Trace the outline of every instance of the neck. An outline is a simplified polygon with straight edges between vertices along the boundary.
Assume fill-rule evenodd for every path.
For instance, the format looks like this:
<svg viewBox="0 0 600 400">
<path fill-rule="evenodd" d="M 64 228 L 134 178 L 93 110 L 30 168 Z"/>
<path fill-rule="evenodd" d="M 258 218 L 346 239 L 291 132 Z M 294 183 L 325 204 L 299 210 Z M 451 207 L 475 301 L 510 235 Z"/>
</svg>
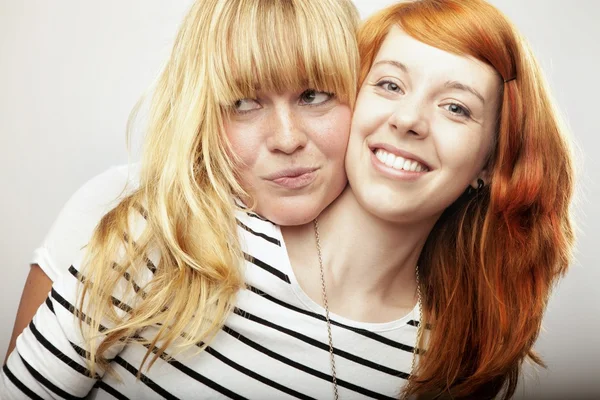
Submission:
<svg viewBox="0 0 600 400">
<path fill-rule="evenodd" d="M 397 318 L 413 308 L 416 302 L 416 271 L 418 259 L 426 239 L 435 221 L 428 223 L 413 224 L 393 223 L 381 219 L 362 208 L 348 186 L 337 200 L 319 216 L 318 220 L 323 264 L 326 278 L 327 294 L 332 311 L 348 317 L 350 313 L 354 318 L 384 321 Z M 300 285 L 316 302 L 320 295 L 320 286 L 313 223 L 300 227 L 286 227 L 283 231 L 294 270 Z M 378 317 L 373 315 L 373 309 L 384 310 Z"/>
</svg>

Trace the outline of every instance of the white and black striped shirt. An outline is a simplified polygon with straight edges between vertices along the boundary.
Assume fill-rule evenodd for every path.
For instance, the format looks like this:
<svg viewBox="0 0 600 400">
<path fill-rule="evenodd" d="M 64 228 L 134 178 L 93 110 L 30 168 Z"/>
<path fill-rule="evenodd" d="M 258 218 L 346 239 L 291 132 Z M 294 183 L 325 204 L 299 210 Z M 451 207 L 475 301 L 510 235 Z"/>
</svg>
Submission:
<svg viewBox="0 0 600 400">
<path fill-rule="evenodd" d="M 169 360 L 170 349 L 148 370 L 143 370 L 142 380 L 135 379 L 146 348 L 140 343 L 112 349 L 109 355 L 119 378 L 107 374 L 98 379 L 88 378 L 82 340 L 73 312 L 77 303 L 77 263 L 55 284 L 49 297 L 17 342 L 17 347 L 3 369 L 0 389 L 1 399 L 44 399 L 65 398 L 124 399 L 215 399 L 228 398 L 273 399 L 297 398 L 306 399 L 324 399 L 333 397 L 327 331 L 323 309 L 304 293 L 295 279 L 279 227 L 252 214 L 237 212 L 239 232 L 246 256 L 245 273 L 247 288 L 238 294 L 235 311 L 204 352 L 198 353 L 193 348 Z M 416 308 L 402 319 L 386 323 L 361 323 L 331 314 L 338 389 L 341 399 L 366 398 L 396 399 L 410 372 L 419 316 Z M 138 334 L 143 337 L 151 337 L 157 328 L 149 327 Z M 123 290 L 133 287 L 123 278 Z M 148 280 L 153 275 L 151 262 L 148 271 Z M 150 259 L 156 261 L 156 255 L 150 255 Z"/>
</svg>

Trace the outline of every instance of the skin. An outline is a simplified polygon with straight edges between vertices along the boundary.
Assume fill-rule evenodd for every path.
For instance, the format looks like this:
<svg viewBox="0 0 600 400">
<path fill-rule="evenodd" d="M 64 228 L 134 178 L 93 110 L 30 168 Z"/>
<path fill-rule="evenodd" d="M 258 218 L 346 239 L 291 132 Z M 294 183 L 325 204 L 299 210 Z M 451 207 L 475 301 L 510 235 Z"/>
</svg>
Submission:
<svg viewBox="0 0 600 400">
<path fill-rule="evenodd" d="M 29 323 L 32 319 L 40 305 L 45 301 L 52 286 L 52 282 L 50 279 L 37 264 L 32 264 L 31 268 L 25 283 L 15 321 L 11 338 L 5 358 L 5 360 L 15 347 L 17 338 Z"/>
<path fill-rule="evenodd" d="M 477 185 L 477 179 L 488 180 L 485 164 L 493 142 L 501 80 L 492 68 L 472 58 L 455 55 L 427 45 L 409 36 L 399 28 L 392 28 L 388 34 L 359 93 L 354 113 L 346 160 L 349 186 L 336 201 L 319 216 L 320 235 L 326 284 L 330 310 L 334 313 L 357 321 L 378 323 L 396 320 L 411 311 L 416 303 L 416 272 L 418 258 L 431 229 L 443 211 L 461 195 L 469 185 Z M 321 290 L 313 224 L 282 228 L 287 248 L 298 284 L 314 302 L 321 304 Z M 400 155 L 409 153 L 427 167 L 419 172 L 398 171 L 378 159 L 374 153 L 378 148 Z"/>
<path fill-rule="evenodd" d="M 351 119 L 351 111 L 349 106 L 338 101 L 333 95 L 308 89 L 278 93 L 258 93 L 257 99 L 239 99 L 225 125 L 225 129 L 233 150 L 241 162 L 239 177 L 241 185 L 257 202 L 256 212 L 279 225 L 297 225 L 307 223 L 313 219 L 341 193 L 347 181 L 344 171 L 344 161 Z"/>
</svg>

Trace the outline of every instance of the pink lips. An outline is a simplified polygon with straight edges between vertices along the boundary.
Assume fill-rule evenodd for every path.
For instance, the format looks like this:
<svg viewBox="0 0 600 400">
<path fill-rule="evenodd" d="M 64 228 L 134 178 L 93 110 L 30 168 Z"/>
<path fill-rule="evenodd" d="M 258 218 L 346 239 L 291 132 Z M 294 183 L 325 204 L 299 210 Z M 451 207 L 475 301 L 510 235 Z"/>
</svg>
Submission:
<svg viewBox="0 0 600 400">
<path fill-rule="evenodd" d="M 263 178 L 281 187 L 289 189 L 299 189 L 304 187 L 313 182 L 316 176 L 317 168 L 291 168 L 278 171 Z"/>
</svg>

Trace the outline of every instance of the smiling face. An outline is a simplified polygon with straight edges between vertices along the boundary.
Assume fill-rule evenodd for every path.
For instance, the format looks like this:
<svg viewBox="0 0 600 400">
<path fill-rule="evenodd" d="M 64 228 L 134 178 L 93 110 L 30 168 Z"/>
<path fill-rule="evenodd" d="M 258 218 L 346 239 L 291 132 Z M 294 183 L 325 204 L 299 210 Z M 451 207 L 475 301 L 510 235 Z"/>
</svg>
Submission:
<svg viewBox="0 0 600 400">
<path fill-rule="evenodd" d="M 347 182 L 344 170 L 344 160 L 350 127 L 351 111 L 349 106 L 340 102 L 334 95 L 309 89 L 281 93 L 259 92 L 255 98 L 238 100 L 232 108 L 225 123 L 225 130 L 233 151 L 241 161 L 238 176 L 241 186 L 256 200 L 256 212 L 279 225 L 297 225 L 307 223 L 313 219 L 340 194 Z"/>
<path fill-rule="evenodd" d="M 393 27 L 386 37 L 360 90 L 356 103 L 346 161 L 346 169 L 350 184 L 357 199 L 363 207 L 384 220 L 411 223 L 427 220 L 433 222 L 461 195 L 470 184 L 476 186 L 476 180 L 481 177 L 487 183 L 485 164 L 492 147 L 498 114 L 501 79 L 491 67 L 473 58 L 452 54 L 417 41 L 398 27 Z"/>
</svg>

